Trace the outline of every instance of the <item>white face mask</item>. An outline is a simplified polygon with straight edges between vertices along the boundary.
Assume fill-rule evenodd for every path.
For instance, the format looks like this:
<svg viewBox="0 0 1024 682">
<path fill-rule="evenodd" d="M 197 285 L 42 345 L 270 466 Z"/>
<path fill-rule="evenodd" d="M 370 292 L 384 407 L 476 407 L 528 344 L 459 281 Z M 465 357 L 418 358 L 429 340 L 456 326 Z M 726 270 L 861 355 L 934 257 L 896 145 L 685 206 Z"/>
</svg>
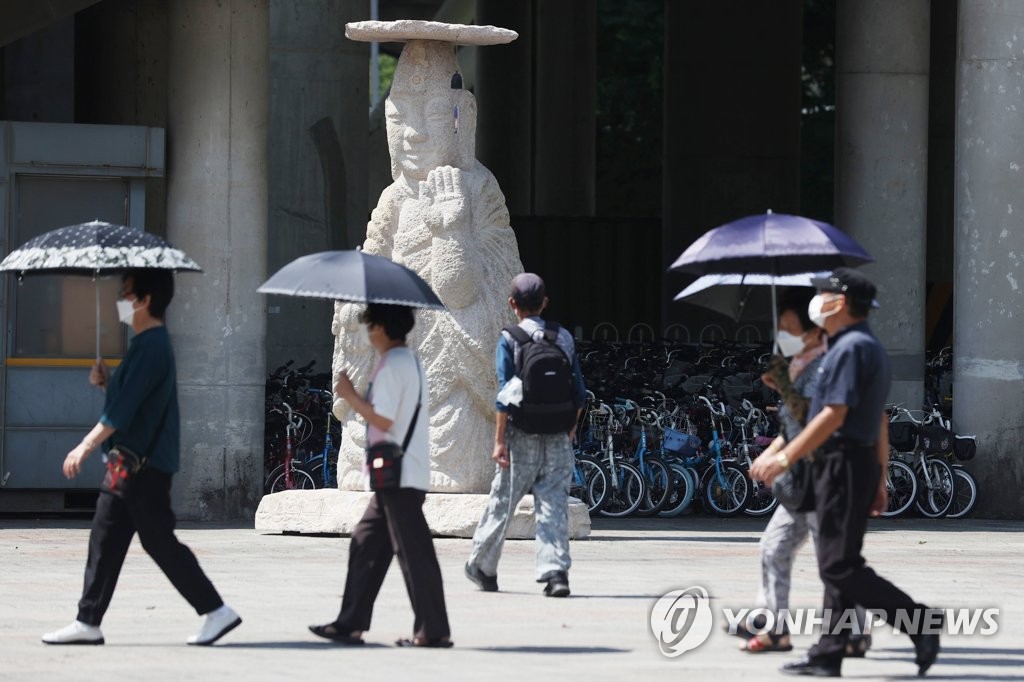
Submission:
<svg viewBox="0 0 1024 682">
<path fill-rule="evenodd" d="M 832 294 L 827 298 L 822 294 L 816 294 L 811 300 L 808 305 L 808 315 L 811 321 L 817 326 L 823 329 L 825 328 L 825 320 L 839 311 L 837 309 L 827 313 L 821 312 L 824 304 L 837 299 L 840 295 Z"/>
<path fill-rule="evenodd" d="M 780 351 L 784 357 L 790 357 L 798 354 L 803 350 L 804 344 L 802 337 L 794 335 L 781 329 L 777 334 L 776 338 Z"/>
<path fill-rule="evenodd" d="M 136 308 L 134 306 L 133 301 L 122 299 L 118 299 L 116 303 L 119 319 L 123 323 L 127 325 L 131 325 Z"/>
</svg>

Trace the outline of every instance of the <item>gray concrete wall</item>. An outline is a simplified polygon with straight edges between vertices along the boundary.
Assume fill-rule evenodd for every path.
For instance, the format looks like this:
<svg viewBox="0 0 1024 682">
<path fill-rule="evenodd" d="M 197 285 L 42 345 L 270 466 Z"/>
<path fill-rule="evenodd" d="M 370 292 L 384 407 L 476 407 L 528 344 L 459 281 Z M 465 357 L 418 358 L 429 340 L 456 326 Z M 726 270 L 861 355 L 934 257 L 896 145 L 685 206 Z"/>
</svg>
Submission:
<svg viewBox="0 0 1024 682">
<path fill-rule="evenodd" d="M 1024 3 L 1008 0 L 961 0 L 959 11 L 959 51 L 957 80 L 955 226 L 954 419 L 960 430 L 979 434 L 978 458 L 968 466 L 979 478 L 978 515 L 1021 518 L 1024 514 L 1024 503 L 1019 492 L 1024 476 L 1021 444 L 1024 440 L 1024 346 L 1021 342 L 1021 324 L 1024 317 L 1024 190 Z"/>
<path fill-rule="evenodd" d="M 268 274 L 301 255 L 332 249 L 351 249 L 363 242 L 368 215 L 367 166 L 369 44 L 347 40 L 344 35 L 345 23 L 369 18 L 369 0 L 270 0 L 270 78 Z M 271 370 L 291 358 L 302 365 L 315 358 L 318 371 L 329 371 L 333 346 L 331 327 L 333 308 L 327 301 L 272 296 L 268 301 L 267 364 Z"/>
<path fill-rule="evenodd" d="M 59 20 L 4 47 L 0 68 L 4 69 L 0 81 L 3 85 L 2 119 L 14 121 L 74 122 L 75 25 L 72 17 Z"/>
<path fill-rule="evenodd" d="M 836 89 L 837 99 L 835 225 L 853 235 L 877 260 L 863 269 L 877 285 L 882 308 L 871 314 L 870 324 L 889 352 L 893 365 L 893 385 L 889 399 L 919 410 L 923 397 L 925 330 L 925 270 L 927 206 L 929 60 L 929 0 L 840 0 L 837 9 Z"/>
<path fill-rule="evenodd" d="M 169 310 L 168 323 L 176 346 L 182 419 L 182 456 L 187 462 L 176 482 L 175 507 L 183 518 L 220 520 L 251 518 L 260 499 L 262 484 L 263 401 L 265 368 L 265 301 L 255 290 L 265 277 L 267 210 L 268 43 L 269 0 L 228 0 L 216 3 L 199 0 L 177 0 L 169 5 L 168 190 L 168 237 L 203 265 L 204 275 L 179 275 L 177 297 Z"/>
</svg>

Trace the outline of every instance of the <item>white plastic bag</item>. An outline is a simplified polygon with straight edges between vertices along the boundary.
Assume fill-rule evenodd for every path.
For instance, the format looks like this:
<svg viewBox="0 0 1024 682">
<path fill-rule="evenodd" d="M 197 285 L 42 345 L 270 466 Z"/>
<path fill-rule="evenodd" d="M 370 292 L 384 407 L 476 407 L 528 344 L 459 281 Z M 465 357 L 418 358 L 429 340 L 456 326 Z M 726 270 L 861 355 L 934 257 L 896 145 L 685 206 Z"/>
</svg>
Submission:
<svg viewBox="0 0 1024 682">
<path fill-rule="evenodd" d="M 497 395 L 497 401 L 505 405 L 519 406 L 523 398 L 523 382 L 518 376 L 514 376 L 511 380 L 509 380 Z"/>
</svg>

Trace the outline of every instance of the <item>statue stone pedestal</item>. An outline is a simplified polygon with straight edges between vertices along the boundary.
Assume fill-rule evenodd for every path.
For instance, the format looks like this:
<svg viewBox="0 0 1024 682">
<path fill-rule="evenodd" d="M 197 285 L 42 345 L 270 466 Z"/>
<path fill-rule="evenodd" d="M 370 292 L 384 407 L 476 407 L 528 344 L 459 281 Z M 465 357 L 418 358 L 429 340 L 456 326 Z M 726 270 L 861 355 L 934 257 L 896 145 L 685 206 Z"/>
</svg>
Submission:
<svg viewBox="0 0 1024 682">
<path fill-rule="evenodd" d="M 292 490 L 263 496 L 255 517 L 255 530 L 267 532 L 289 532 L 311 534 L 350 534 L 366 509 L 371 493 L 330 489 Z M 423 507 L 429 527 L 435 536 L 471 538 L 481 517 L 489 496 L 485 494 L 457 494 L 429 493 Z M 511 539 L 530 539 L 536 536 L 533 495 L 527 495 L 520 502 L 510 522 L 506 538 Z M 569 508 L 570 539 L 584 539 L 590 536 L 591 524 L 586 504 L 570 497 Z"/>
</svg>

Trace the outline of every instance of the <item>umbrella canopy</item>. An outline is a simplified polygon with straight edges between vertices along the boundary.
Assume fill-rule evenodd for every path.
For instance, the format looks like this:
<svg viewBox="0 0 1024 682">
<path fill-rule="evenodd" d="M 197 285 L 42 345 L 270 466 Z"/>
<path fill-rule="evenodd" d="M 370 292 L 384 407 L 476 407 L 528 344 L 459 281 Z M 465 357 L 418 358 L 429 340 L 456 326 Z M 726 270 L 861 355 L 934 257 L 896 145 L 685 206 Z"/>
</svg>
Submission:
<svg viewBox="0 0 1024 682">
<path fill-rule="evenodd" d="M 829 274 L 825 273 L 815 272 L 780 276 L 757 274 L 742 275 L 738 274 L 711 274 L 702 276 L 676 295 L 674 300 L 686 302 L 721 313 L 735 321 L 746 320 L 769 320 L 772 314 L 771 285 L 812 287 L 811 278 Z"/>
<path fill-rule="evenodd" d="M 842 266 L 854 267 L 875 260 L 858 243 L 845 233 L 829 224 L 803 217 L 769 212 L 743 218 L 712 229 L 699 238 L 679 256 L 669 269 L 700 275 L 715 273 L 754 273 L 780 275 L 829 270 Z"/>
<path fill-rule="evenodd" d="M 14 271 L 20 274 L 73 274 L 84 275 L 111 274 L 128 270 L 146 268 L 201 272 L 199 265 L 180 250 L 175 248 L 159 237 L 138 228 L 97 221 L 58 228 L 30 240 L 7 256 L 0 264 L 0 271 Z"/>
<path fill-rule="evenodd" d="M 284 266 L 258 289 L 259 293 L 370 303 L 390 304 L 422 308 L 445 309 L 444 305 L 426 282 L 413 271 L 386 258 L 364 253 L 358 250 L 320 252 L 301 257 Z"/>
</svg>

